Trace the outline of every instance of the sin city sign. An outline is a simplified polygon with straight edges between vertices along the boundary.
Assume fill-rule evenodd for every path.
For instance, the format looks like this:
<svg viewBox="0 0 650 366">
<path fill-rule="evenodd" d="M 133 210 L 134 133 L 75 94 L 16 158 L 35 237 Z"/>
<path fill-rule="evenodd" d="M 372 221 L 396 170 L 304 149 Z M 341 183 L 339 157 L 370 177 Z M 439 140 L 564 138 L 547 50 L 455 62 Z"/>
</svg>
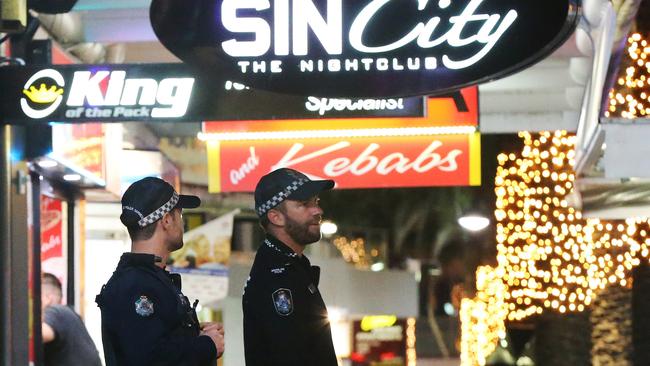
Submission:
<svg viewBox="0 0 650 366">
<path fill-rule="evenodd" d="M 577 25 L 580 0 L 276 0 L 152 0 L 151 19 L 155 32 L 164 45 L 184 61 L 197 66 L 206 73 L 219 73 L 257 88 L 295 94 L 325 96 L 391 96 L 442 93 L 512 74 L 542 59 L 566 41 Z"/>
</svg>

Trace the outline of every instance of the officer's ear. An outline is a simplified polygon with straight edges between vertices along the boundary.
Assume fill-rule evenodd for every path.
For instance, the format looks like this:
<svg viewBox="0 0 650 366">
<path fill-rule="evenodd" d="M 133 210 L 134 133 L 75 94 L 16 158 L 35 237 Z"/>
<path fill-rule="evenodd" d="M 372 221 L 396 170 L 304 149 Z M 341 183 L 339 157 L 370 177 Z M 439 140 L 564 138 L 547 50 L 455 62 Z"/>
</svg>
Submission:
<svg viewBox="0 0 650 366">
<path fill-rule="evenodd" d="M 163 227 L 163 229 L 167 230 L 174 225 L 174 210 L 171 211 L 166 213 L 165 213 L 161 219 L 160 218 L 160 223 Z"/>
<path fill-rule="evenodd" d="M 285 225 L 285 217 L 281 210 L 277 208 L 273 208 L 267 212 L 267 216 L 270 223 L 276 226 L 277 226 L 281 227 Z"/>
</svg>

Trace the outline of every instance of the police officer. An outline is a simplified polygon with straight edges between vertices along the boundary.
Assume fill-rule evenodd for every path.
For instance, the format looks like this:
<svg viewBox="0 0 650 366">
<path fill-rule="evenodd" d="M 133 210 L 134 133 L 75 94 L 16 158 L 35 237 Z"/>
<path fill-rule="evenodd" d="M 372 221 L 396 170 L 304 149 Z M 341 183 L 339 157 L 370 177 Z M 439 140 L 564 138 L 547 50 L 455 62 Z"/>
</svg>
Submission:
<svg viewBox="0 0 650 366">
<path fill-rule="evenodd" d="M 198 208 L 201 200 L 195 196 L 178 195 L 170 184 L 158 178 L 148 177 L 132 184 L 123 195 L 121 221 L 127 228 L 132 241 L 131 252 L 123 254 L 115 272 L 95 300 L 101 309 L 102 321 L 102 336 L 107 366 L 181 365 L 188 366 L 214 366 L 224 350 L 224 331 L 222 325 L 214 323 L 199 324 L 195 310 L 198 300 L 192 306 L 187 298 L 182 294 L 180 276 L 165 271 L 165 264 L 171 252 L 183 247 L 183 231 L 182 208 Z"/>
<path fill-rule="evenodd" d="M 323 212 L 319 205 L 318 193 L 333 188 L 334 182 L 330 180 L 311 180 L 303 174 L 292 169 L 280 168 L 261 178 L 255 190 L 255 207 L 266 236 L 256 255 L 243 295 L 245 356 L 247 366 L 333 366 L 337 365 L 326 308 L 318 288 L 320 269 L 312 265 L 302 253 L 306 245 L 319 241 L 321 236 L 320 227 Z"/>
</svg>

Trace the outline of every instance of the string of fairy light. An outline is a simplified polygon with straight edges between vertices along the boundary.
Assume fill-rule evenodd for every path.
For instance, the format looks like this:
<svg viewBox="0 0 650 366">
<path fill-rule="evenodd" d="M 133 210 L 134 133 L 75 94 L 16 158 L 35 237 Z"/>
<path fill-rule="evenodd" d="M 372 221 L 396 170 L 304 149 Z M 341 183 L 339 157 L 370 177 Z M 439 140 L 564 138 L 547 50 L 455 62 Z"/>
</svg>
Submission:
<svg viewBox="0 0 650 366">
<path fill-rule="evenodd" d="M 640 117 L 644 117 L 650 115 L 650 79 L 650 47 L 647 40 L 639 33 L 635 33 L 628 37 L 628 47 L 629 65 L 625 69 L 624 75 L 617 80 L 617 90 L 612 90 L 609 95 L 610 101 L 609 109 L 605 113 L 606 117 L 617 115 L 630 119 Z"/>
<path fill-rule="evenodd" d="M 461 317 L 463 333 L 461 339 L 461 365 L 484 365 L 487 357 L 494 349 L 507 320 L 514 321 L 549 310 L 561 313 L 585 310 L 593 302 L 599 291 L 610 285 L 631 286 L 631 271 L 642 262 L 648 262 L 650 257 L 650 223 L 647 218 L 630 218 L 625 220 L 609 221 L 585 218 L 567 202 L 575 183 L 573 168 L 575 164 L 575 137 L 560 131 L 555 133 L 546 132 L 536 135 L 524 132 L 519 135 L 525 143 L 521 154 L 501 154 L 498 158 L 499 165 L 495 179 L 497 234 L 497 268 L 481 267 L 477 272 L 477 296 L 473 299 L 465 299 L 461 305 Z M 650 115 L 650 46 L 641 34 L 635 33 L 628 38 L 628 64 L 617 82 L 616 89 L 611 91 L 609 108 L 605 113 L 607 117 L 618 116 L 631 119 Z M 495 288 L 499 288 L 503 296 L 495 295 Z"/>
<path fill-rule="evenodd" d="M 500 279 L 503 275 L 503 268 L 496 270 L 488 265 L 477 268 L 477 297 L 473 299 L 466 298 L 461 301 L 460 317 L 461 323 L 461 365 L 482 365 L 487 357 L 495 350 L 497 341 L 505 336 L 506 328 L 503 320 L 507 317 L 508 310 L 504 297 L 507 289 L 505 284 Z"/>
<path fill-rule="evenodd" d="M 498 156 L 498 166 L 495 180 L 497 232 L 497 267 L 490 272 L 478 270 L 477 275 L 477 298 L 462 303 L 463 331 L 461 347 L 464 351 L 462 365 L 483 365 L 485 356 L 495 348 L 497 333 L 488 330 L 486 322 L 504 324 L 506 320 L 515 321 L 550 310 L 562 313 L 586 310 L 600 291 L 609 285 L 630 286 L 631 269 L 648 260 L 650 252 L 650 224 L 647 219 L 637 218 L 615 221 L 584 219 L 581 213 L 568 204 L 567 198 L 573 188 L 575 177 L 573 173 L 575 137 L 562 131 L 552 133 L 546 132 L 536 135 L 524 132 L 519 135 L 525 143 L 521 154 L 502 154 Z M 485 289 L 502 286 L 503 302 Z M 492 330 L 502 326 L 491 325 Z"/>
<path fill-rule="evenodd" d="M 352 264 L 356 267 L 362 269 L 366 269 L 370 267 L 371 258 L 367 254 L 365 248 L 365 241 L 363 238 L 349 239 L 343 236 L 340 236 L 333 240 L 333 243 L 340 252 L 345 261 Z M 373 250 L 372 254 L 376 257 L 376 250 Z"/>
<path fill-rule="evenodd" d="M 573 138 L 562 132 L 551 133 L 545 132 L 535 139 L 528 133 L 519 134 L 526 144 L 520 156 L 502 154 L 497 157 L 499 165 L 495 179 L 497 202 L 495 214 L 497 221 L 497 259 L 500 267 L 505 268 L 503 280 L 508 288 L 505 297 L 509 309 L 508 320 L 519 320 L 534 314 L 541 314 L 544 308 L 553 308 L 561 312 L 581 310 L 591 303 L 598 284 L 593 279 L 601 276 L 594 265 L 597 261 L 591 246 L 584 239 L 582 233 L 586 223 L 575 209 L 569 206 L 564 196 L 573 188 L 574 177 L 572 170 L 574 163 Z"/>
</svg>

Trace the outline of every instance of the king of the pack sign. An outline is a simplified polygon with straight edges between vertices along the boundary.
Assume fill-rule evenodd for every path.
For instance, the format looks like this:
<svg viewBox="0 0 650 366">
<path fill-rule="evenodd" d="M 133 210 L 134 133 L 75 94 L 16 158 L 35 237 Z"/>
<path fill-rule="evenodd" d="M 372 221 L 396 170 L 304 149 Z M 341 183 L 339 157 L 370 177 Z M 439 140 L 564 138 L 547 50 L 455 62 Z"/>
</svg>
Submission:
<svg viewBox="0 0 650 366">
<path fill-rule="evenodd" d="M 444 92 L 506 76 L 529 66 L 545 57 L 567 40 L 576 27 L 581 0 L 185 0 L 152 0 L 151 17 L 154 30 L 164 45 L 185 62 L 195 65 L 206 74 L 224 75 L 256 88 L 296 94 L 339 97 L 420 95 Z"/>
</svg>

